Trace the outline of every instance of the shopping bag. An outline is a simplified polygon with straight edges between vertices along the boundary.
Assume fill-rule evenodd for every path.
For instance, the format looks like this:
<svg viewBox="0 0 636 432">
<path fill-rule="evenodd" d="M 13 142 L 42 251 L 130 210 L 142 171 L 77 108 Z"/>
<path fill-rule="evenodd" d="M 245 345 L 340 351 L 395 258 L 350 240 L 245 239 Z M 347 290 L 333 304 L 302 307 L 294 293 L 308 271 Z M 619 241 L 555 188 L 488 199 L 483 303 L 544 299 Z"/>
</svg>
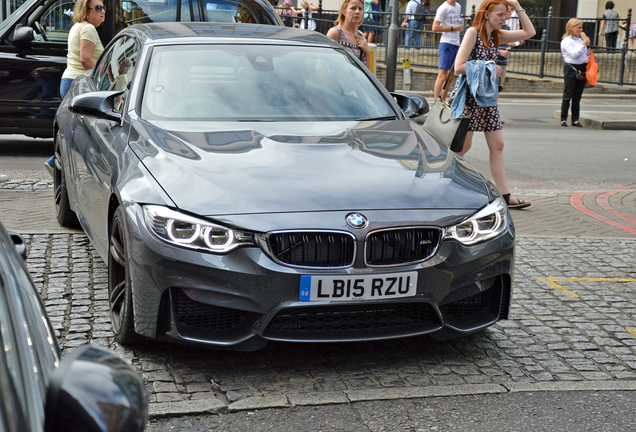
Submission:
<svg viewBox="0 0 636 432">
<path fill-rule="evenodd" d="M 598 65 L 595 60 L 593 51 L 591 52 L 589 58 L 585 75 L 587 84 L 592 86 L 596 85 L 597 81 L 598 69 Z"/>
<path fill-rule="evenodd" d="M 451 107 L 440 99 L 436 101 L 431 109 L 423 126 L 427 131 L 452 150 L 457 153 L 462 151 L 465 139 L 467 134 L 470 121 L 470 117 L 463 116 L 456 119 L 450 117 Z"/>
</svg>

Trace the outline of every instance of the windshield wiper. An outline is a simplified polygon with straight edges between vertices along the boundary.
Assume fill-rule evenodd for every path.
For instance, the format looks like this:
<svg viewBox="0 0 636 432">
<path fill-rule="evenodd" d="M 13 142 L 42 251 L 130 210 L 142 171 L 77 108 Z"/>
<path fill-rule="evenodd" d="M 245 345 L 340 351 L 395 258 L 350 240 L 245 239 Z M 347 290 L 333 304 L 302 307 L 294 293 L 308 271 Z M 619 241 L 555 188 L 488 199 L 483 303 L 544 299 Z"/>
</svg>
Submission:
<svg viewBox="0 0 636 432">
<path fill-rule="evenodd" d="M 356 121 L 372 121 L 389 120 L 393 120 L 397 119 L 397 116 L 393 115 L 393 116 L 371 117 L 365 118 L 357 118 Z"/>
</svg>

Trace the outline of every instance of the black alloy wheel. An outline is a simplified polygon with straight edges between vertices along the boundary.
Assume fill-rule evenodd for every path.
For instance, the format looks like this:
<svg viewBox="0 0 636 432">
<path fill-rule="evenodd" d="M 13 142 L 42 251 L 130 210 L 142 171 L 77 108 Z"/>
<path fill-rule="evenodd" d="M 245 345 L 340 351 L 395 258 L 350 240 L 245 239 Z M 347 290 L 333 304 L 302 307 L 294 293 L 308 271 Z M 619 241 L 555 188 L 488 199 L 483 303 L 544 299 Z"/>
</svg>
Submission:
<svg viewBox="0 0 636 432">
<path fill-rule="evenodd" d="M 124 222 L 122 208 L 118 207 L 112 219 L 111 224 L 109 240 L 108 265 L 108 279 L 109 303 L 112 327 L 116 341 L 124 345 L 134 345 L 139 343 L 144 339 L 134 331 L 134 319 L 131 286 L 129 272 Z"/>
</svg>

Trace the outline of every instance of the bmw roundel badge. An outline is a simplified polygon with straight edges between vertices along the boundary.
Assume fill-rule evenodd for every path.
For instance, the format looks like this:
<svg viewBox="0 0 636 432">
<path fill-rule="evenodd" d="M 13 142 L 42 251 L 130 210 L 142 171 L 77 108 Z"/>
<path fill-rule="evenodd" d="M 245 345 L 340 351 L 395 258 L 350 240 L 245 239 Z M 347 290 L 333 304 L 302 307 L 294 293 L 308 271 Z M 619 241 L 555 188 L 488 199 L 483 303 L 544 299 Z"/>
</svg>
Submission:
<svg viewBox="0 0 636 432">
<path fill-rule="evenodd" d="M 347 224 L 353 228 L 360 229 L 365 228 L 368 224 L 368 219 L 363 215 L 359 213 L 351 213 L 346 216 L 346 220 Z"/>
</svg>

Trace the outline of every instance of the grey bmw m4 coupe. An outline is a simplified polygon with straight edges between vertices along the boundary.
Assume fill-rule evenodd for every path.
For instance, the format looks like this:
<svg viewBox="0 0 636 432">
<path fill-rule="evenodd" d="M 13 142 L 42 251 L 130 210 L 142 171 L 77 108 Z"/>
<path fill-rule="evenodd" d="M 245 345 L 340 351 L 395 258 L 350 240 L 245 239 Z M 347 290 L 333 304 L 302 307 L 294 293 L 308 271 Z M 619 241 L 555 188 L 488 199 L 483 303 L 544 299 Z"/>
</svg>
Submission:
<svg viewBox="0 0 636 432">
<path fill-rule="evenodd" d="M 168 23 L 131 26 L 118 34 L 106 48 L 95 68 L 76 79 L 55 118 L 55 207 L 60 224 L 81 226 L 108 267 L 108 282 L 113 332 L 118 343 L 135 344 L 148 338 L 239 350 L 257 350 L 271 341 L 319 343 L 378 340 L 428 334 L 441 340 L 474 333 L 508 317 L 513 283 L 515 230 L 506 204 L 492 184 L 412 120 L 428 110 L 424 97 L 388 93 L 369 71 L 338 44 L 316 32 L 280 27 L 242 24 Z"/>
</svg>

